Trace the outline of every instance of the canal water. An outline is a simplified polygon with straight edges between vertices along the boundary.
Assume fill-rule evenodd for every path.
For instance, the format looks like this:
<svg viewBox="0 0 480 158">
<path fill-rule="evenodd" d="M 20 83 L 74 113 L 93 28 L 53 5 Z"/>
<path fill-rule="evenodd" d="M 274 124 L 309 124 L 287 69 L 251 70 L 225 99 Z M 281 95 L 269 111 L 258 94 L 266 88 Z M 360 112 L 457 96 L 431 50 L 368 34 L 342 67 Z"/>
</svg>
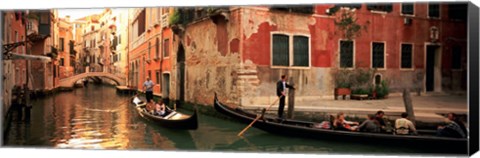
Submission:
<svg viewBox="0 0 480 158">
<path fill-rule="evenodd" d="M 181 151 L 255 152 L 266 152 L 275 153 L 279 152 L 320 154 L 327 153 L 350 153 L 395 154 L 421 153 L 422 151 L 418 149 L 365 145 L 360 142 L 355 144 L 335 141 L 325 141 L 275 135 L 251 127 L 242 138 L 236 135 L 247 125 L 233 121 L 221 119 L 203 114 L 199 114 L 199 129 L 187 131 L 162 128 L 140 117 L 128 100 L 130 96 L 118 95 L 115 88 L 108 86 L 89 86 L 85 88 L 79 88 L 69 92 L 63 92 L 40 99 L 34 100 L 30 121 L 20 120 L 14 117 L 10 123 L 10 127 L 3 145 L 9 147 L 36 148 L 100 149 L 107 149 Z M 191 114 L 191 111 L 183 111 Z"/>
</svg>

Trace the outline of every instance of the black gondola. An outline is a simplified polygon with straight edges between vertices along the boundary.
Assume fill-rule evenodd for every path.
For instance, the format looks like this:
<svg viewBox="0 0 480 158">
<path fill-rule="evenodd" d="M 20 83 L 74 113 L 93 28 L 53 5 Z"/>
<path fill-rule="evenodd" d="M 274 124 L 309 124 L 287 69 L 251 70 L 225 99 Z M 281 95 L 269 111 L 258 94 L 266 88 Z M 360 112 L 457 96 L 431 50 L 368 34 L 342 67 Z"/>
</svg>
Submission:
<svg viewBox="0 0 480 158">
<path fill-rule="evenodd" d="M 403 146 L 410 147 L 423 150 L 430 153 L 459 154 L 467 154 L 468 144 L 468 139 L 464 138 L 451 138 L 439 137 L 431 135 L 415 135 L 417 136 L 409 135 L 396 135 L 385 133 L 375 133 L 357 132 L 334 130 L 330 129 L 314 128 L 315 122 L 302 121 L 286 119 L 281 121 L 275 118 L 264 117 L 255 122 L 252 126 L 270 133 L 284 135 L 292 137 L 300 137 L 320 139 L 325 140 L 344 141 L 360 143 L 369 143 L 385 145 L 394 147 Z M 257 115 L 243 110 L 239 108 L 233 108 L 226 106 L 219 102 L 215 94 L 214 108 L 219 112 L 239 120 L 240 121 L 249 124 L 257 117 Z"/>
<path fill-rule="evenodd" d="M 174 110 L 170 110 L 169 114 L 168 114 L 164 117 L 159 117 L 161 116 L 154 115 L 146 111 L 146 102 L 142 101 L 141 103 L 135 104 L 136 106 L 137 111 L 142 117 L 152 121 L 159 125 L 160 126 L 168 128 L 178 129 L 193 130 L 198 128 L 198 123 L 197 110 L 195 109 L 193 114 L 192 115 L 188 115 L 181 113 L 178 112 Z"/>
</svg>

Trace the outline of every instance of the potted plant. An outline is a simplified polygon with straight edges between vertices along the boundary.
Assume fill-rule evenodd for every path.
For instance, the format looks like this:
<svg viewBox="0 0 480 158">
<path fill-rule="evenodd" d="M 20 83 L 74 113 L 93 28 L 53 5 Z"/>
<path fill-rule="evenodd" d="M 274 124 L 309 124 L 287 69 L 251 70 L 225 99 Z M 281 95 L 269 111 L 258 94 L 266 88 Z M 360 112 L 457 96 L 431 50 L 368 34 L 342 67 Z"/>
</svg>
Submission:
<svg viewBox="0 0 480 158">
<path fill-rule="evenodd" d="M 336 101 L 337 99 L 338 96 L 342 96 L 344 100 L 346 96 L 351 94 L 351 90 L 350 73 L 346 70 L 341 70 L 337 72 L 334 77 L 335 77 L 335 84 L 334 97 Z"/>
<path fill-rule="evenodd" d="M 356 89 L 352 90 L 351 99 L 361 100 L 368 99 L 369 95 L 369 91 L 367 89 L 361 88 Z"/>
<path fill-rule="evenodd" d="M 386 81 L 384 80 L 382 80 L 380 85 L 377 85 L 375 89 L 377 94 L 376 93 L 377 97 L 378 98 L 388 98 L 389 91 L 389 87 Z"/>
</svg>

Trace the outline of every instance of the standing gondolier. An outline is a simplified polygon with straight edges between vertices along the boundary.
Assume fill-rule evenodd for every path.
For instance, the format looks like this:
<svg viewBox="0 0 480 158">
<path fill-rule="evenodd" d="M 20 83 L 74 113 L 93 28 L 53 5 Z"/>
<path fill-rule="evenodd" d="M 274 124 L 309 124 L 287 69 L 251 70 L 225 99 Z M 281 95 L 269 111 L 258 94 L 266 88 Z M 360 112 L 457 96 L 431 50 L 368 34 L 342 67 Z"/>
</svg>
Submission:
<svg viewBox="0 0 480 158">
<path fill-rule="evenodd" d="M 285 103 L 286 89 L 286 88 L 295 89 L 295 88 L 287 83 L 286 82 L 286 76 L 284 75 L 282 75 L 281 78 L 282 79 L 277 82 L 277 96 L 280 97 L 278 111 L 278 117 L 281 119 L 283 119 L 283 115 Z"/>
<path fill-rule="evenodd" d="M 143 85 L 143 86 L 146 96 L 147 103 L 150 103 L 150 100 L 153 99 L 153 88 L 155 84 L 151 81 L 149 77 L 147 75 L 146 80 Z"/>
</svg>

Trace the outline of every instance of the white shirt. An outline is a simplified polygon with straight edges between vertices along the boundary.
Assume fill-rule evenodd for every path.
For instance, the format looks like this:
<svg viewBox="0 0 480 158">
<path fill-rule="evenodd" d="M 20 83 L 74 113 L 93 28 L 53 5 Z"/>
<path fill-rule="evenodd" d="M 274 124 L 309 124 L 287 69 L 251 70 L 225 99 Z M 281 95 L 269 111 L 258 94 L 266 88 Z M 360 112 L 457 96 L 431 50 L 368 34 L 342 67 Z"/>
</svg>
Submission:
<svg viewBox="0 0 480 158">
<path fill-rule="evenodd" d="M 285 81 L 281 82 L 283 83 L 283 91 L 287 90 L 286 89 L 286 82 Z"/>
<path fill-rule="evenodd" d="M 141 102 L 141 100 L 137 97 L 136 96 L 133 100 L 133 103 L 137 104 Z"/>
</svg>

